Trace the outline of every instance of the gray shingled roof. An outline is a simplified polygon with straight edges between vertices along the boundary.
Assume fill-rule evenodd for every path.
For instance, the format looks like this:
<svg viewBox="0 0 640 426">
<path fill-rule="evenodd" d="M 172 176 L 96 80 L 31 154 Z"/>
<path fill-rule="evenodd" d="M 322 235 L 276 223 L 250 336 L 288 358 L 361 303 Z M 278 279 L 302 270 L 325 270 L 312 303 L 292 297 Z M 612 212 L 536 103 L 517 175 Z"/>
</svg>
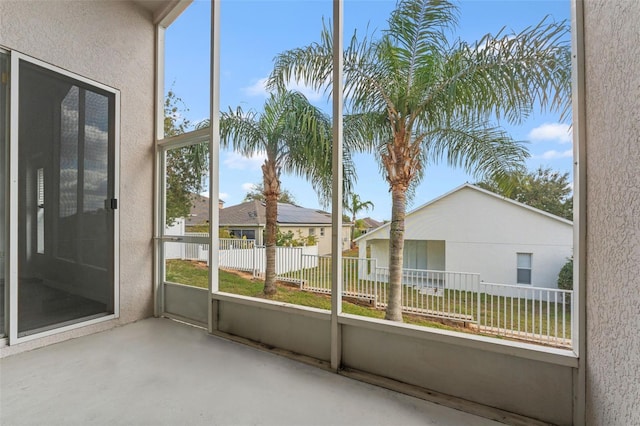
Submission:
<svg viewBox="0 0 640 426">
<path fill-rule="evenodd" d="M 209 198 L 198 194 L 191 194 L 190 199 L 192 204 L 189 217 L 186 218 L 186 225 L 199 225 L 208 223 L 209 219 Z"/>
<path fill-rule="evenodd" d="M 209 198 L 200 194 L 192 193 L 190 196 L 191 206 L 190 211 L 190 215 L 186 219 L 186 225 L 201 225 L 209 223 Z M 217 204 L 224 204 L 224 201 L 219 199 Z"/>
<path fill-rule="evenodd" d="M 380 222 L 373 219 L 369 217 L 365 217 L 367 218 L 362 219 L 368 229 L 374 229 L 384 224 L 383 222 Z"/>
<path fill-rule="evenodd" d="M 219 212 L 220 222 L 220 226 L 242 225 L 247 226 L 264 225 L 266 222 L 266 210 L 262 202 L 256 201 L 247 202 L 221 209 Z M 284 203 L 278 203 L 278 215 L 277 222 L 280 224 L 331 224 L 331 214 L 320 210 L 311 209 Z"/>
<path fill-rule="evenodd" d="M 221 226 L 238 225 L 253 226 L 265 224 L 266 220 L 265 213 L 265 207 L 258 201 L 255 200 L 224 208 L 219 211 L 219 220 Z"/>
</svg>

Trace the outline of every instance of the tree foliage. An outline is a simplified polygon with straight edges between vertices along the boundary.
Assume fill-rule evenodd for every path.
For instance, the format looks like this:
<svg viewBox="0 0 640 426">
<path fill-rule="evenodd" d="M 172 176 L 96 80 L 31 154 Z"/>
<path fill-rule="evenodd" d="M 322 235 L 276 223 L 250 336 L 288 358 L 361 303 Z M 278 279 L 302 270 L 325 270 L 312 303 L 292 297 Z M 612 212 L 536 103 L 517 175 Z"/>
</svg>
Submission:
<svg viewBox="0 0 640 426">
<path fill-rule="evenodd" d="M 534 171 L 527 172 L 519 171 L 509 175 L 506 185 L 490 180 L 479 182 L 478 186 L 514 200 L 553 214 L 569 220 L 573 220 L 573 203 L 572 190 L 569 179 L 569 173 L 561 173 L 550 168 L 540 167 Z"/>
<path fill-rule="evenodd" d="M 253 188 L 248 191 L 244 197 L 243 202 L 252 201 L 254 200 L 264 202 L 266 198 L 264 194 L 264 183 L 258 183 L 253 185 Z M 295 198 L 291 192 L 286 189 L 281 188 L 278 198 L 279 203 L 295 204 L 296 202 Z"/>
<path fill-rule="evenodd" d="M 299 231 L 297 238 L 291 230 L 284 232 L 279 229 L 278 228 L 276 236 L 276 245 L 279 246 L 295 247 L 306 246 L 312 246 L 316 244 L 317 240 L 315 236 L 311 235 L 304 237 Z"/>
<path fill-rule="evenodd" d="M 170 226 L 180 217 L 187 217 L 190 213 L 194 201 L 193 197 L 203 191 L 203 181 L 208 171 L 209 161 L 208 146 L 205 142 L 200 144 L 166 150 L 166 175 L 165 179 L 166 189 L 166 224 Z M 164 137 L 168 138 L 182 134 L 191 130 L 191 122 L 183 116 L 188 110 L 181 99 L 171 89 L 165 97 L 164 108 Z"/>
<path fill-rule="evenodd" d="M 570 258 L 567 262 L 561 269 L 559 273 L 557 284 L 559 289 L 569 290 L 573 290 L 573 258 Z"/>
<path fill-rule="evenodd" d="M 568 29 L 565 23 L 542 22 L 514 35 L 501 30 L 496 36 L 488 34 L 474 44 L 458 40 L 451 42 L 447 37 L 457 25 L 457 8 L 447 0 L 400 0 L 388 21 L 388 27 L 379 38 L 354 32 L 343 54 L 344 93 L 345 101 L 344 133 L 345 147 L 375 152 L 392 196 L 389 261 L 389 301 L 385 318 L 402 322 L 401 290 L 406 206 L 417 184 L 421 182 L 429 165 L 443 162 L 451 166 L 460 167 L 480 180 L 488 179 L 500 182 L 523 165 L 529 153 L 523 143 L 514 140 L 501 128 L 494 124 L 498 120 L 519 124 L 538 106 L 566 114 L 570 105 L 570 53 Z M 269 82 L 269 87 L 285 87 L 288 81 L 298 81 L 331 95 L 332 61 L 332 33 L 325 25 L 318 42 L 281 53 L 277 58 Z"/>
<path fill-rule="evenodd" d="M 356 218 L 357 214 L 362 211 L 372 209 L 374 206 L 373 202 L 369 201 L 365 201 L 361 200 L 359 194 L 352 193 L 347 195 L 346 200 L 343 207 L 346 212 L 351 213 L 351 221 L 353 225 L 351 233 L 351 241 L 359 236 L 362 232 L 362 228 L 359 228 Z"/>
<path fill-rule="evenodd" d="M 346 212 L 351 213 L 351 222 L 354 223 L 356 222 L 356 217 L 359 212 L 373 208 L 374 206 L 373 202 L 369 201 L 363 201 L 358 194 L 353 193 L 348 195 L 347 200 L 343 207 Z"/>
</svg>

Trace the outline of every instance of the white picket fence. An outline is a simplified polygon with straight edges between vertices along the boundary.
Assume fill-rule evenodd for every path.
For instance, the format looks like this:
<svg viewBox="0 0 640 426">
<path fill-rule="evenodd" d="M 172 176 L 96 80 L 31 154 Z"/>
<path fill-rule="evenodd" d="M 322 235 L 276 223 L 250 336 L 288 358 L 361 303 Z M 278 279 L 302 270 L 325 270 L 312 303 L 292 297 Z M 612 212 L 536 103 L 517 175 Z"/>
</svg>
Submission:
<svg viewBox="0 0 640 426">
<path fill-rule="evenodd" d="M 259 278 L 264 278 L 264 274 L 266 269 L 266 248 L 263 246 L 257 246 L 254 240 L 224 239 L 220 239 L 219 258 L 219 266 L 222 268 L 232 269 L 252 272 L 253 276 Z M 300 282 L 296 277 L 289 275 L 302 269 L 304 262 L 303 258 L 311 256 L 314 260 L 318 258 L 318 246 L 312 246 L 290 247 L 276 247 L 276 274 L 281 281 Z M 317 262 L 313 267 L 317 266 Z"/>
<path fill-rule="evenodd" d="M 251 272 L 254 277 L 263 277 L 266 267 L 266 250 L 264 246 L 257 246 L 254 239 L 219 239 L 219 267 L 224 268 Z M 289 247 L 276 247 L 276 273 L 279 279 L 286 281 L 299 282 L 299 281 L 286 275 L 292 272 L 300 270 L 303 264 L 302 256 L 311 256 L 316 260 L 318 256 L 318 246 Z M 208 262 L 209 254 L 209 245 L 197 243 L 169 242 L 165 244 L 165 259 L 176 259 Z M 184 233 L 184 237 L 208 237 L 208 233 Z"/>
<path fill-rule="evenodd" d="M 208 262 L 209 254 L 209 244 L 174 242 L 166 242 L 164 248 L 164 253 L 165 259 L 197 260 L 196 261 Z M 186 237 L 208 237 L 209 233 L 182 233 Z"/>
</svg>

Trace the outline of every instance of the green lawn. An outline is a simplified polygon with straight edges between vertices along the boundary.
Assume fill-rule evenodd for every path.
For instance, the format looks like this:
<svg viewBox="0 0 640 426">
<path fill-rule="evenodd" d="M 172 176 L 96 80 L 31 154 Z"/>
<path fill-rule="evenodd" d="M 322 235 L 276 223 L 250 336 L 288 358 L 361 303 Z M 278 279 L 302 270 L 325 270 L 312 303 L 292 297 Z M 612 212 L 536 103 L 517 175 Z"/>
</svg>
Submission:
<svg viewBox="0 0 640 426">
<path fill-rule="evenodd" d="M 528 333 L 547 334 L 567 339 L 571 338 L 570 329 L 571 319 L 569 305 L 550 303 L 542 303 L 497 296 L 487 296 L 483 294 L 480 299 L 481 325 L 506 329 L 516 328 Z M 301 291 L 297 285 L 278 283 L 278 291 L 276 295 L 267 297 L 262 293 L 263 281 L 244 278 L 236 274 L 221 270 L 219 274 L 220 290 L 224 292 L 279 301 L 292 304 L 330 310 L 331 300 L 329 294 L 320 294 L 309 291 Z M 424 313 L 450 312 L 477 318 L 478 302 L 477 293 L 454 290 L 439 290 L 439 295 L 427 294 L 405 287 L 403 299 L 410 301 L 410 305 L 422 309 Z M 168 260 L 166 271 L 167 281 L 207 288 L 208 267 L 203 262 L 176 260 Z M 342 312 L 376 318 L 384 318 L 384 311 L 367 306 L 366 302 L 354 303 L 344 299 Z M 465 328 L 450 327 L 437 322 L 429 321 L 419 314 L 411 315 L 407 314 L 403 316 L 407 323 L 431 327 L 470 332 Z M 315 284 L 330 289 L 330 276 L 312 272 L 307 273 L 306 278 L 312 277 Z M 388 294 L 387 285 L 378 285 L 377 301 L 384 302 Z M 345 280 L 348 275 L 352 277 L 356 271 L 345 268 Z M 360 284 L 364 286 L 373 284 L 359 279 Z M 562 323 L 568 324 L 566 328 L 562 330 Z"/>
</svg>

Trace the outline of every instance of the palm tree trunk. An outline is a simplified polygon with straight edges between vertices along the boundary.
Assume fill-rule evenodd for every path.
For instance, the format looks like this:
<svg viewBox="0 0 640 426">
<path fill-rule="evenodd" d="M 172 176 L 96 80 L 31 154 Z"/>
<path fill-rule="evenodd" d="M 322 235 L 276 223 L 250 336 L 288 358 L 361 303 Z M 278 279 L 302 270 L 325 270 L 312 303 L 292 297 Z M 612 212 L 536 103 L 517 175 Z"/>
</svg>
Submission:
<svg viewBox="0 0 640 426">
<path fill-rule="evenodd" d="M 355 244 L 354 242 L 356 229 L 355 225 L 356 217 L 355 211 L 352 216 L 351 239 L 350 237 L 350 248 L 353 249 L 357 246 Z"/>
<path fill-rule="evenodd" d="M 396 186 L 392 190 L 392 211 L 390 229 L 389 264 L 389 298 L 386 312 L 385 319 L 389 320 L 402 322 L 402 302 L 401 304 L 404 237 L 406 199 L 406 191 Z"/>
<path fill-rule="evenodd" d="M 266 224 L 265 241 L 266 261 L 264 294 L 268 295 L 272 295 L 277 292 L 276 281 L 276 244 L 277 222 L 277 205 L 280 186 L 274 163 L 267 160 L 262 167 L 263 171 L 264 190 L 266 209 Z"/>
</svg>

